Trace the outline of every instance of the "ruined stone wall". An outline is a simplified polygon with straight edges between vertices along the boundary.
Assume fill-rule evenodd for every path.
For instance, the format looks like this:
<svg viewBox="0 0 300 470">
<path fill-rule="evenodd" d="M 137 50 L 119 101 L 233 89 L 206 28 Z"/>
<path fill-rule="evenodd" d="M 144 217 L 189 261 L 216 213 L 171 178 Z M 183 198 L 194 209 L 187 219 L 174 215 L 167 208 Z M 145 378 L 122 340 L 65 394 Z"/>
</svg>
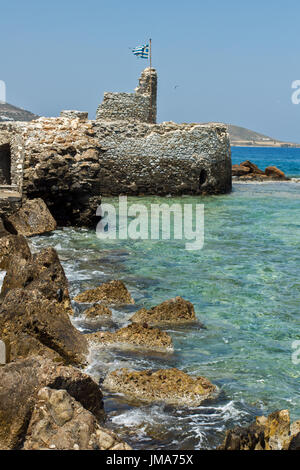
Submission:
<svg viewBox="0 0 300 470">
<path fill-rule="evenodd" d="M 104 97 L 103 101 L 99 106 L 97 110 L 96 119 L 98 121 L 120 121 L 154 123 L 156 122 L 157 106 L 157 74 L 155 69 L 146 68 L 142 73 L 139 82 L 139 86 L 136 88 L 135 93 L 116 93 L 108 92 L 104 93 Z"/>
<path fill-rule="evenodd" d="M 23 141 L 21 136 L 23 130 L 26 126 L 27 123 L 17 122 L 12 123 L 0 123 L 0 150 L 1 158 L 10 158 L 10 182 L 5 182 L 5 184 L 10 184 L 15 190 L 21 191 L 22 184 L 23 166 Z M 1 152 L 2 148 L 4 152 Z M 7 154 L 9 149 L 9 155 Z M 1 161 L 0 164 L 1 167 Z"/>
<path fill-rule="evenodd" d="M 156 70 L 148 67 L 141 74 L 138 87 L 135 89 L 135 93 L 139 95 L 141 94 L 149 96 L 150 103 L 149 114 L 148 118 L 146 122 L 152 123 L 156 124 L 157 114 L 157 95 L 158 79 Z"/>
<path fill-rule="evenodd" d="M 94 226 L 96 222 L 96 210 L 101 200 L 101 196 L 134 195 L 153 195 L 212 194 L 225 193 L 231 190 L 231 158 L 229 138 L 226 126 L 219 124 L 177 124 L 173 123 L 153 124 L 124 121 L 92 121 L 62 117 L 58 118 L 43 118 L 21 125 L 10 124 L 0 128 L 0 144 L 5 142 L 10 144 L 13 170 L 12 178 L 25 198 L 41 197 L 46 203 L 60 225 Z"/>
<path fill-rule="evenodd" d="M 148 122 L 149 114 L 149 96 L 145 95 L 140 95 L 132 93 L 114 93 L 106 92 L 104 95 L 103 101 L 98 108 L 96 118 L 98 120 L 119 120 L 143 122 Z"/>
<path fill-rule="evenodd" d="M 58 118 L 41 118 L 28 124 L 22 134 L 24 159 L 23 180 L 23 197 L 40 197 L 45 201 L 53 215 L 59 224 L 81 226 L 94 224 L 96 219 L 96 210 L 101 201 L 100 192 L 100 159 L 101 149 L 95 134 L 93 124 L 89 121 L 82 121 L 78 119 Z"/>
<path fill-rule="evenodd" d="M 209 124 L 205 125 L 165 123 L 158 125 L 117 122 L 97 122 L 96 126 L 99 145 L 106 150 L 100 156 L 101 164 L 100 177 L 101 192 L 102 196 L 124 194 L 130 195 L 149 194 L 153 195 L 212 194 L 225 193 L 231 190 L 231 155 L 229 138 L 226 126 L 219 124 Z"/>
</svg>

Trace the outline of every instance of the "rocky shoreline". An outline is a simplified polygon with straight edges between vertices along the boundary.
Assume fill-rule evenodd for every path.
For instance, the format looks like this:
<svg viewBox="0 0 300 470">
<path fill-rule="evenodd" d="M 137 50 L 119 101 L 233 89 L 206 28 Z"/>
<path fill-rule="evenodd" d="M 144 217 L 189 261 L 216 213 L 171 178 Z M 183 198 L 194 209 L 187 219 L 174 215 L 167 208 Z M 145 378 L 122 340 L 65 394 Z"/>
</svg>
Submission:
<svg viewBox="0 0 300 470">
<path fill-rule="evenodd" d="M 96 288 L 83 291 L 72 300 L 69 293 L 68 281 L 55 249 L 47 248 L 32 255 L 27 238 L 56 229 L 56 223 L 43 200 L 31 200 L 26 202 L 17 212 L 2 220 L 0 227 L 0 268 L 6 272 L 1 291 L 0 320 L 0 338 L 5 344 L 5 356 L 0 367 L 0 449 L 34 450 L 38 449 L 65 450 L 130 450 L 130 446 L 105 426 L 106 416 L 102 393 L 121 394 L 128 403 L 134 402 L 136 407 L 146 403 L 161 403 L 177 407 L 197 407 L 205 402 L 218 400 L 219 389 L 205 377 L 195 377 L 173 367 L 157 370 L 145 370 L 117 369 L 107 374 L 101 385 L 82 370 L 89 364 L 91 348 L 132 349 L 143 355 L 153 351 L 165 354 L 172 354 L 174 349 L 171 335 L 164 330 L 169 324 L 174 328 L 189 324 L 204 327 L 197 319 L 193 305 L 189 301 L 179 297 L 167 300 L 149 309 L 138 309 L 131 317 L 127 326 L 114 331 L 99 331 L 87 334 L 82 333 L 74 327 L 71 321 L 74 303 L 83 306 L 85 317 L 94 319 L 111 318 L 111 308 L 117 305 L 134 305 L 135 301 L 123 282 L 118 280 L 103 283 Z M 222 449 L 300 449 L 300 431 L 299 422 L 290 424 L 288 411 L 280 411 L 267 418 L 261 417 L 248 428 L 236 428 L 227 432 Z"/>
<path fill-rule="evenodd" d="M 257 182 L 276 181 L 290 181 L 290 179 L 279 169 L 275 166 L 268 166 L 264 171 L 260 169 L 257 165 L 248 160 L 247 160 L 239 164 L 232 165 L 232 173 L 233 181 L 240 181 L 244 182 L 253 181 Z"/>
</svg>

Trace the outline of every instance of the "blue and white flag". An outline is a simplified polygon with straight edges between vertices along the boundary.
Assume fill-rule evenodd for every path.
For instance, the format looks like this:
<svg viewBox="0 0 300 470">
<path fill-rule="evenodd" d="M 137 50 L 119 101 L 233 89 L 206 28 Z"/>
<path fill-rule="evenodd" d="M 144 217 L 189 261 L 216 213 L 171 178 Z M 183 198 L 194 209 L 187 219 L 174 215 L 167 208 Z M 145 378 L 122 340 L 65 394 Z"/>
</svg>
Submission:
<svg viewBox="0 0 300 470">
<path fill-rule="evenodd" d="M 149 44 L 132 49 L 133 54 L 138 57 L 145 59 L 148 59 L 149 57 Z"/>
</svg>

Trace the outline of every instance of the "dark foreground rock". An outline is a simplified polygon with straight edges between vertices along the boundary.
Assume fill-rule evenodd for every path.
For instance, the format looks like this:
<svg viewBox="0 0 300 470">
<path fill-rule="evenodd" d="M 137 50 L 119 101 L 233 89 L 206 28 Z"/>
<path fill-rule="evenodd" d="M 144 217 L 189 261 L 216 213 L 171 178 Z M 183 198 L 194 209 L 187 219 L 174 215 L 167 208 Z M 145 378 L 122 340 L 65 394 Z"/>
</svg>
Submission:
<svg viewBox="0 0 300 470">
<path fill-rule="evenodd" d="M 17 449 L 22 447 L 37 399 L 39 390 L 44 387 L 49 387 L 52 389 L 63 389 L 86 409 L 92 413 L 99 422 L 103 421 L 104 417 L 102 394 L 98 385 L 93 381 L 91 377 L 72 367 L 59 364 L 55 364 L 51 361 L 40 357 L 36 357 L 10 363 L 0 368 L 0 449 Z"/>
<path fill-rule="evenodd" d="M 232 165 L 232 176 L 242 180 L 255 180 L 259 181 L 272 180 L 288 180 L 284 173 L 275 166 L 270 166 L 265 169 L 265 171 L 261 170 L 258 166 L 251 162 L 252 161 L 247 160 L 238 165 L 239 164 Z"/>
<path fill-rule="evenodd" d="M 8 270 L 12 257 L 16 256 L 26 261 L 30 259 L 31 255 L 30 249 L 27 241 L 25 237 L 21 235 L 14 235 L 10 234 L 0 238 L 0 270 Z"/>
<path fill-rule="evenodd" d="M 1 217 L 0 218 L 0 238 L 6 236 L 10 234 L 11 233 L 7 230 Z"/>
<path fill-rule="evenodd" d="M 7 221 L 10 226 L 19 234 L 26 236 L 30 236 L 37 235 L 50 232 L 56 229 L 56 222 L 43 200 L 39 198 L 31 200 L 27 200 L 17 212 L 8 217 Z"/>
<path fill-rule="evenodd" d="M 288 410 L 282 410 L 272 413 L 268 417 L 262 416 L 256 418 L 256 422 L 247 427 L 237 427 L 232 430 L 227 431 L 223 445 L 219 448 L 222 450 L 300 450 L 300 421 L 291 424 Z"/>
<path fill-rule="evenodd" d="M 147 325 L 133 324 L 120 329 L 113 333 L 100 331 L 98 332 L 86 335 L 91 343 L 98 345 L 107 345 L 118 346 L 122 345 L 128 347 L 139 347 L 144 349 L 148 349 L 165 352 L 173 351 L 172 337 L 168 333 L 164 332 L 157 328 L 148 327 Z"/>
<path fill-rule="evenodd" d="M 145 323 L 149 325 L 157 325 L 180 324 L 186 324 L 198 322 L 195 313 L 194 308 L 192 303 L 180 297 L 177 297 L 166 301 L 162 303 L 157 306 L 153 307 L 148 310 L 143 308 L 138 311 L 130 318 L 133 323 Z"/>
<path fill-rule="evenodd" d="M 82 405 L 69 395 L 66 390 L 55 390 L 45 387 L 40 390 L 38 394 L 38 399 L 36 403 L 31 417 L 23 449 L 26 450 L 120 450 L 130 450 L 131 448 L 117 437 L 113 432 L 101 427 L 93 414 L 82 407 Z"/>
<path fill-rule="evenodd" d="M 89 303 L 100 302 L 107 305 L 117 305 L 134 304 L 134 301 L 126 287 L 123 281 L 114 280 L 109 282 L 104 283 L 98 287 L 93 289 L 88 290 L 76 296 L 74 300 L 79 303 Z"/>
<path fill-rule="evenodd" d="M 136 372 L 124 368 L 112 372 L 107 375 L 103 383 L 103 387 L 113 393 L 122 393 L 130 399 L 148 403 L 155 402 L 162 402 L 176 406 L 199 406 L 202 402 L 216 397 L 217 387 L 204 377 L 193 377 L 177 369 L 168 369 L 155 371 L 147 370 Z"/>
<path fill-rule="evenodd" d="M 88 346 L 86 338 L 71 324 L 69 316 L 63 306 L 56 301 L 50 300 L 44 297 L 39 290 L 35 290 L 13 289 L 7 294 L 0 307 L 0 337 L 6 343 L 9 350 L 10 360 L 29 357 L 37 354 L 49 357 L 54 360 L 59 360 L 69 363 L 80 365 L 85 364 L 88 351 Z"/>
<path fill-rule="evenodd" d="M 68 282 L 56 251 L 50 247 L 44 249 L 27 260 L 17 255 L 10 264 L 2 285 L 1 295 L 3 298 L 10 289 L 21 288 L 27 290 L 39 290 L 48 300 L 55 300 L 63 305 L 63 307 L 71 312 L 71 304 L 68 287 Z"/>
</svg>

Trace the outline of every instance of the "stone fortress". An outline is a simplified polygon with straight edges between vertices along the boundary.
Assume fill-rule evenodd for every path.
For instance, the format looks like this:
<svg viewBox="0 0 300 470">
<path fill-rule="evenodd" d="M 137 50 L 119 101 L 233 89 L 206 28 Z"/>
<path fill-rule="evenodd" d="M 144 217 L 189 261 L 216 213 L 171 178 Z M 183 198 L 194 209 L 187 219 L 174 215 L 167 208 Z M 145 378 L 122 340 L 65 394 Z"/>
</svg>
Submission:
<svg viewBox="0 0 300 470">
<path fill-rule="evenodd" d="M 155 69 L 146 68 L 142 73 L 135 93 L 105 93 L 103 101 L 98 108 L 95 120 L 88 120 L 87 113 L 76 111 L 63 111 L 58 118 L 42 118 L 29 122 L 18 122 L 0 123 L 0 212 L 13 210 L 23 199 L 41 197 L 45 201 L 59 224 L 81 226 L 94 224 L 96 209 L 101 201 L 101 196 L 134 195 L 191 195 L 220 194 L 230 192 L 232 183 L 230 142 L 226 126 L 218 123 L 202 124 L 177 124 L 172 122 L 156 123 L 157 103 L 157 74 Z"/>
</svg>

